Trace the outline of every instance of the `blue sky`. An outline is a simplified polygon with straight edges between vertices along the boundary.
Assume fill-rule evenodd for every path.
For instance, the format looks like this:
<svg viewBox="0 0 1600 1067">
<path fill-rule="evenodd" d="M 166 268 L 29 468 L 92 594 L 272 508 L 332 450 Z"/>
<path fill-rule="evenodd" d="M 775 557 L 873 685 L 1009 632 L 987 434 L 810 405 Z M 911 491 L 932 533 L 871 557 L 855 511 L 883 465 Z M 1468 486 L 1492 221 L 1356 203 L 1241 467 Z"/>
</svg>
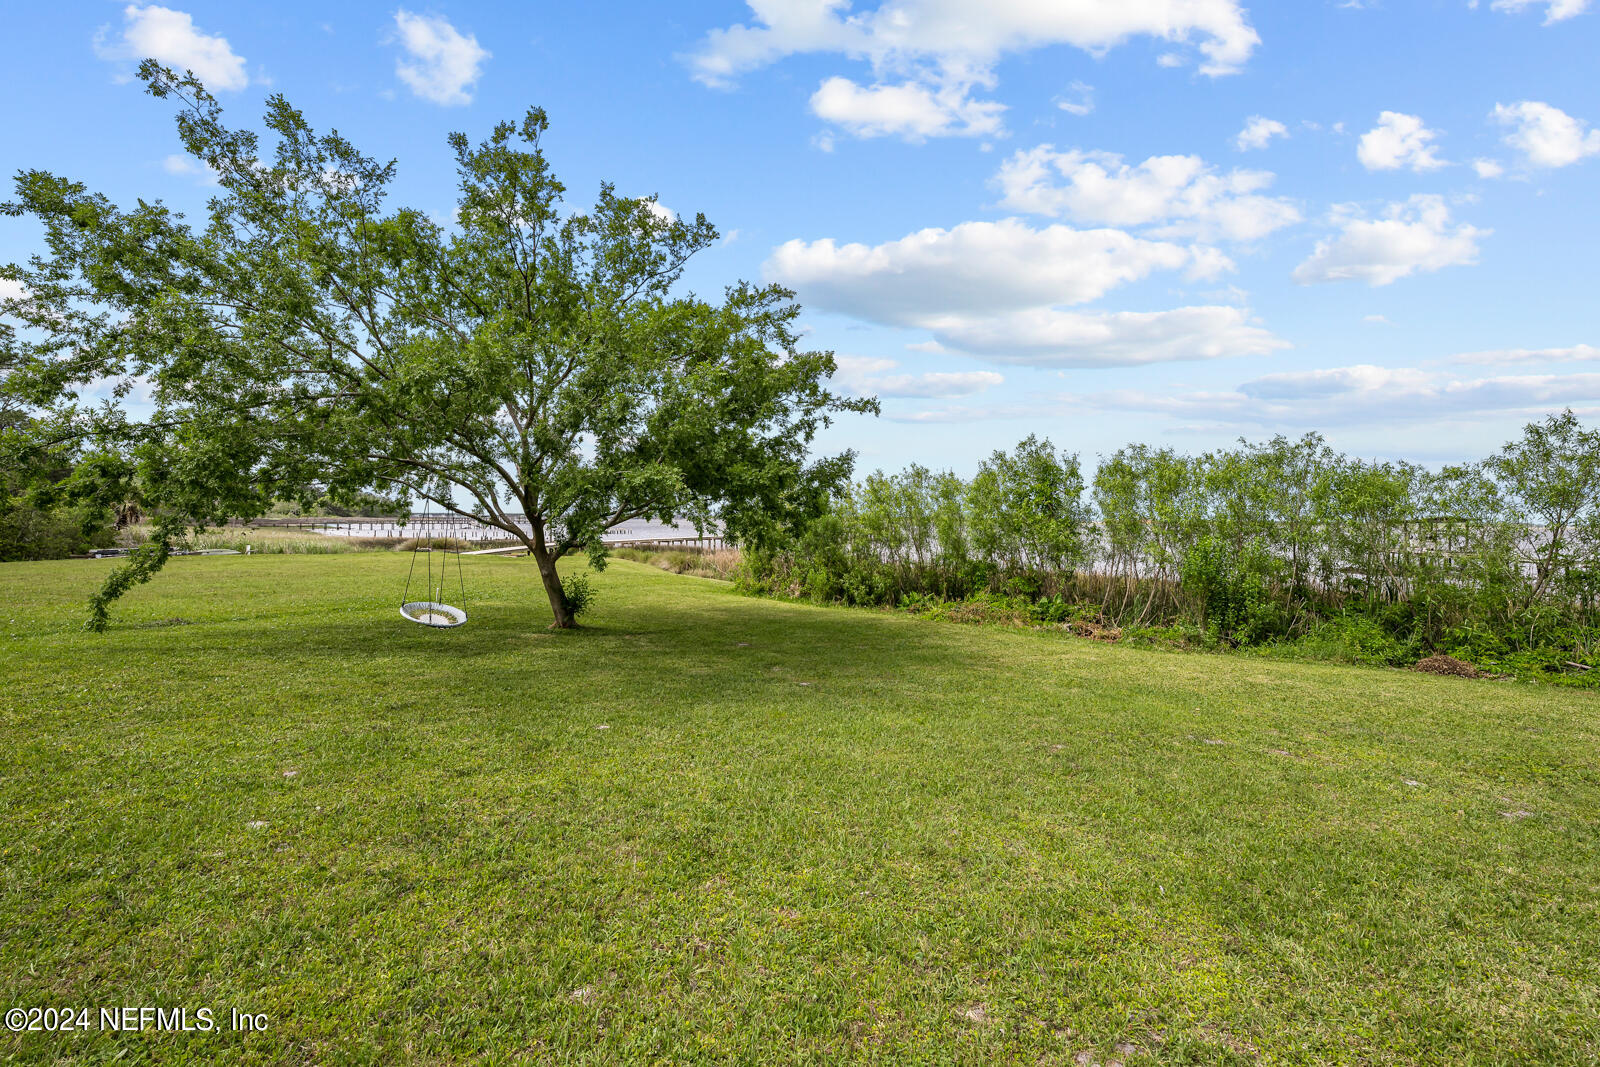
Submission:
<svg viewBox="0 0 1600 1067">
<path fill-rule="evenodd" d="M 726 236 L 694 264 L 689 283 L 708 293 L 739 277 L 782 281 L 800 292 L 810 343 L 840 356 L 840 387 L 882 396 L 882 418 L 848 418 L 823 444 L 858 449 L 865 469 L 917 462 L 969 472 L 984 454 L 1034 432 L 1092 458 L 1133 440 L 1197 451 L 1247 437 L 1318 430 L 1353 454 L 1436 463 L 1484 455 L 1530 418 L 1564 406 L 1600 416 L 1600 310 L 1596 298 L 1600 176 L 1600 8 L 1588 0 L 1317 0 L 1267 5 L 1243 0 L 864 0 L 575 4 L 176 3 L 172 6 L 81 3 L 19 6 L 9 14 L 5 57 L 14 87 L 0 142 L 7 171 L 43 166 L 123 201 L 159 198 L 192 212 L 205 204 L 205 176 L 183 165 L 168 109 L 127 79 L 141 54 L 197 70 L 216 90 L 234 122 L 256 122 L 266 93 L 281 91 L 319 127 L 335 127 L 371 154 L 400 160 L 395 199 L 447 218 L 454 200 L 446 133 L 477 135 L 539 103 L 552 117 L 547 149 L 577 208 L 604 178 L 682 213 L 704 212 Z M 27 220 L 0 219 L 0 260 L 23 259 L 38 239 Z"/>
</svg>

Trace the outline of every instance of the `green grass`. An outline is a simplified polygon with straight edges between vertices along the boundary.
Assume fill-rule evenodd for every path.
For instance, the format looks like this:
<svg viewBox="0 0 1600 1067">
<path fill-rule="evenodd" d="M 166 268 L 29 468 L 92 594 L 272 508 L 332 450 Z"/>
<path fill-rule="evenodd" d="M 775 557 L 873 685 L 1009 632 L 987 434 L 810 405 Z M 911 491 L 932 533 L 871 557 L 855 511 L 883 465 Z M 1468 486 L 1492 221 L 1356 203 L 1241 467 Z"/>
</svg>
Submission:
<svg viewBox="0 0 1600 1067">
<path fill-rule="evenodd" d="M 600 597 L 587 630 L 554 634 L 530 563 L 484 557 L 468 562 L 468 626 L 441 633 L 406 624 L 397 614 L 406 554 L 183 558 L 121 603 L 109 634 L 79 633 L 84 599 L 111 564 L 81 561 L 0 566 L 0 814 L 0 1007 L 156 1006 L 266 1013 L 267 1033 L 0 1035 L 0 1056 L 19 1062 L 936 1062 L 1317 1063 L 1595 1063 L 1600 1042 L 1599 703 L 1588 693 L 1370 669 L 1141 651 L 1052 634 L 738 597 L 726 585 L 620 561 L 594 580 Z"/>
</svg>

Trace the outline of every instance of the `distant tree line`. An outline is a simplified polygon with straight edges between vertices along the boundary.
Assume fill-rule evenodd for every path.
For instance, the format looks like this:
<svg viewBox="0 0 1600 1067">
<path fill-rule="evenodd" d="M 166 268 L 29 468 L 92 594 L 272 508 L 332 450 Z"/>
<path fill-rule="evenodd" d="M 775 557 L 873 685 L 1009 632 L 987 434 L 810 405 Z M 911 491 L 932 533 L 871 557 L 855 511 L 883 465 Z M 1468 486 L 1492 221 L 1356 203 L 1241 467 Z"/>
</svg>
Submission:
<svg viewBox="0 0 1600 1067">
<path fill-rule="evenodd" d="M 111 544 L 116 511 L 102 503 L 86 500 L 80 490 L 83 479 L 92 473 L 83 469 L 85 458 L 75 446 L 44 447 L 36 442 L 35 420 L 15 407 L 0 407 L 0 562 L 61 558 Z"/>
<path fill-rule="evenodd" d="M 1428 651 L 1455 650 L 1491 659 L 1536 651 L 1582 657 L 1596 652 L 1600 604 L 1600 437 L 1568 411 L 1528 425 L 1520 438 L 1479 462 L 1431 471 L 1413 463 L 1368 461 L 1338 453 L 1316 433 L 1194 454 L 1133 444 L 1103 458 L 1087 484 L 1077 457 L 1031 435 L 1010 452 L 995 452 L 970 479 L 914 465 L 897 474 L 876 473 L 837 495 L 827 513 L 784 550 L 750 555 L 747 583 L 755 590 L 857 604 L 916 606 L 927 601 L 1001 600 L 1045 623 L 1090 617 L 1107 626 L 1183 628 L 1200 640 L 1236 645 L 1300 639 L 1335 627 L 1381 645 L 1381 658 L 1399 661 Z"/>
</svg>

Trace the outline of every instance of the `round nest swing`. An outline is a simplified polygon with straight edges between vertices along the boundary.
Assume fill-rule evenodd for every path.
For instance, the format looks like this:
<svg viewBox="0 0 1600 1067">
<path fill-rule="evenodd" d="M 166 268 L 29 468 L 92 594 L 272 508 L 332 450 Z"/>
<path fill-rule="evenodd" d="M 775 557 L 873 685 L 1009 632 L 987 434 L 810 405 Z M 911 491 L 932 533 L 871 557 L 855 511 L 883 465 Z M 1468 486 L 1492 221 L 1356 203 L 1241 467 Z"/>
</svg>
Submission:
<svg viewBox="0 0 1600 1067">
<path fill-rule="evenodd" d="M 411 622 L 434 628 L 453 628 L 465 624 L 468 618 L 465 609 L 443 603 L 443 588 L 445 583 L 447 558 L 442 558 L 437 583 L 435 583 L 432 566 L 432 555 L 436 551 L 447 555 L 452 549 L 446 547 L 434 548 L 434 536 L 430 532 L 414 541 L 412 558 L 400 607 L 401 616 Z M 427 568 L 424 595 L 433 598 L 415 601 L 409 600 L 409 586 L 414 574 L 416 557 L 419 552 L 427 553 Z M 465 604 L 464 581 L 459 543 L 455 550 L 458 566 L 458 585 L 461 603 Z M 423 518 L 425 526 L 429 517 L 425 507 Z M 455 540 L 453 528 L 447 541 Z"/>
<path fill-rule="evenodd" d="M 447 604 L 430 601 L 416 601 L 403 603 L 400 608 L 402 616 L 413 622 L 427 626 L 445 628 L 459 626 L 467 622 L 467 616 L 464 610 Z"/>
</svg>

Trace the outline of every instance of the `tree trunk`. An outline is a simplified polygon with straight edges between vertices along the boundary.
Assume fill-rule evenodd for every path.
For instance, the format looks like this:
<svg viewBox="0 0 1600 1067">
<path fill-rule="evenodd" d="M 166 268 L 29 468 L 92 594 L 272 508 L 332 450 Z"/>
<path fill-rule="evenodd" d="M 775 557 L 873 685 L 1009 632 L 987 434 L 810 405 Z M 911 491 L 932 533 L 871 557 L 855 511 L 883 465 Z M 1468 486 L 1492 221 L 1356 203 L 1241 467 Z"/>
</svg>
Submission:
<svg viewBox="0 0 1600 1067">
<path fill-rule="evenodd" d="M 537 563 L 554 619 L 553 628 L 576 628 L 576 622 L 567 607 L 556 564 L 558 559 L 547 549 L 544 536 L 543 521 L 529 516 L 533 536 L 529 544 L 530 553 Z"/>
<path fill-rule="evenodd" d="M 531 546 L 530 551 L 537 563 L 554 619 L 553 626 L 557 628 L 574 628 L 577 624 L 567 608 L 558 573 L 555 558 L 541 546 Z"/>
</svg>

